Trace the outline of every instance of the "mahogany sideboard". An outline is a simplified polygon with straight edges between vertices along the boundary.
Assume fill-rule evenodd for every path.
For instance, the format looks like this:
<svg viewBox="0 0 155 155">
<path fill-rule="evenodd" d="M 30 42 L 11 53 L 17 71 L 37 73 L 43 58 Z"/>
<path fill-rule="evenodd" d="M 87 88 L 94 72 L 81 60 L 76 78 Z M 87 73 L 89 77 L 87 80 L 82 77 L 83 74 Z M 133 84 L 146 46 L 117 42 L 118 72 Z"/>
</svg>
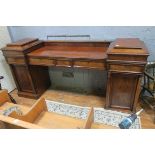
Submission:
<svg viewBox="0 0 155 155">
<path fill-rule="evenodd" d="M 105 108 L 121 108 L 130 110 L 135 111 L 138 100 L 140 89 L 140 77 L 143 73 L 147 59 L 149 54 L 147 49 L 142 41 L 137 38 L 119 38 L 112 42 L 106 41 L 42 41 L 38 39 L 27 38 L 22 40 L 12 43 L 6 45 L 6 47 L 2 48 L 3 55 L 4 55 L 7 62 L 10 66 L 18 91 L 18 95 L 31 98 L 36 98 L 40 97 L 43 93 L 51 84 L 48 71 L 48 66 L 65 67 L 76 67 L 88 69 L 107 70 L 108 73 L 106 97 L 106 103 Z"/>
</svg>

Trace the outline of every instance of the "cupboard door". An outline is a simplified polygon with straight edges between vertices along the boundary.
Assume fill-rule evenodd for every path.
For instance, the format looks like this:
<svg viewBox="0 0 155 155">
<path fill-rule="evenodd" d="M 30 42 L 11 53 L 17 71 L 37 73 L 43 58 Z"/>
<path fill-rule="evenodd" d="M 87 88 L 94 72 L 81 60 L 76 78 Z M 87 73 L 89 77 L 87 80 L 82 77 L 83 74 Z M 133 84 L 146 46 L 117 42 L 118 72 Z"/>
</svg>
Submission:
<svg viewBox="0 0 155 155">
<path fill-rule="evenodd" d="M 23 92 L 31 92 L 29 93 L 33 92 L 33 87 L 31 83 L 31 79 L 28 69 L 27 70 L 26 66 L 22 65 L 12 65 L 12 69 L 14 77 L 15 80 L 17 85 L 18 89 L 19 90 Z"/>
<path fill-rule="evenodd" d="M 139 76 L 135 74 L 120 73 L 110 72 L 109 71 L 108 85 L 107 90 L 106 103 L 106 107 L 113 108 L 121 108 L 133 110 L 135 98 L 136 90 L 137 92 L 137 87 Z"/>
</svg>

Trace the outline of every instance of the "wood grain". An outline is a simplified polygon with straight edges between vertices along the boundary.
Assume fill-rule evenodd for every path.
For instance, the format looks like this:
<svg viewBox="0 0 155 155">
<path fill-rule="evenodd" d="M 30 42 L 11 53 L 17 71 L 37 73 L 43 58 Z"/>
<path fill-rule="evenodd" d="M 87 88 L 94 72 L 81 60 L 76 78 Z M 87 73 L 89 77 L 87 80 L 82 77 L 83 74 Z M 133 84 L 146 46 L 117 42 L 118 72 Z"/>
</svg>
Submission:
<svg viewBox="0 0 155 155">
<path fill-rule="evenodd" d="M 59 102 L 64 102 L 69 104 L 82 106 L 91 107 L 99 107 L 103 108 L 106 102 L 106 98 L 102 96 L 90 95 L 86 95 L 77 93 L 54 90 L 50 90 L 50 89 L 48 90 L 41 96 L 49 100 L 51 100 Z M 153 123 L 154 115 L 153 111 L 146 105 L 144 107 L 143 105 L 144 111 L 141 115 L 140 114 L 141 120 L 142 128 L 150 129 L 155 129 L 155 124 Z M 16 100 L 18 104 L 17 105 L 21 107 L 25 106 L 24 107 L 22 110 L 22 112 L 25 108 L 25 111 L 23 112 L 27 112 L 30 107 L 34 104 L 35 104 L 36 100 L 22 97 L 19 97 L 17 94 L 17 90 L 16 90 L 11 93 L 11 94 Z M 91 128 L 100 129 L 115 129 L 116 127 L 111 126 L 107 125 L 93 123 Z M 132 113 L 128 110 L 117 109 L 117 111 L 128 113 Z M 137 111 L 142 108 L 140 102 L 138 102 L 137 107 Z M 77 126 L 82 128 L 84 127 L 82 126 Z M 7 106 L 2 109 L 9 107 Z M 84 125 L 83 123 L 82 125 Z M 3 105 L 4 107 L 4 104 Z"/>
<path fill-rule="evenodd" d="M 10 126 L 8 127 L 13 127 L 13 129 L 15 125 L 17 127 L 15 128 L 19 128 L 32 129 L 41 129 L 42 127 L 31 123 L 20 120 L 14 118 L 1 115 L 0 114 L 0 119 L 1 121 L 11 125 L 12 125 L 14 126 Z"/>
<path fill-rule="evenodd" d="M 48 73 L 48 66 L 65 67 L 71 68 L 72 67 L 76 67 L 90 69 L 107 70 L 109 75 L 108 78 L 106 107 L 125 108 L 132 110 L 134 110 L 133 107 L 136 108 L 133 104 L 136 96 L 132 93 L 139 94 L 135 91 L 138 91 L 137 86 L 138 79 L 143 73 L 145 64 L 147 63 L 147 58 L 149 54 L 144 42 L 137 38 L 119 38 L 112 42 L 102 41 L 40 41 L 37 39 L 29 39 L 24 40 L 8 45 L 2 49 L 3 53 L 8 61 L 12 70 L 17 86 L 19 92 L 17 93 L 21 96 L 33 98 L 37 98 L 41 96 L 50 85 L 50 81 Z M 126 78 L 125 74 L 130 74 L 130 76 Z M 117 76 L 113 73 L 113 72 L 117 72 Z M 116 86 L 118 81 L 118 87 Z"/>
<path fill-rule="evenodd" d="M 139 97 L 138 89 L 138 85 L 140 76 L 142 76 L 144 71 L 145 65 L 147 63 L 148 51 L 145 46 L 143 42 L 137 38 L 118 38 L 120 39 L 116 39 L 113 43 L 111 43 L 107 51 L 107 60 L 108 80 L 107 90 L 106 103 L 105 108 L 120 108 L 129 109 L 132 111 L 136 111 L 137 99 L 137 97 Z"/>
<path fill-rule="evenodd" d="M 50 47 L 46 46 L 48 47 L 43 47 L 28 54 L 28 56 L 32 58 L 33 57 L 41 57 L 58 58 L 62 58 L 79 59 L 105 59 L 106 57 L 106 53 L 105 53 L 106 51 L 101 47 L 77 47 L 79 48 L 71 47 L 62 47 L 64 48 L 57 47 L 55 50 L 54 48 L 49 46 Z"/>
<path fill-rule="evenodd" d="M 15 111 L 11 112 L 8 116 L 2 117 L 0 117 L 1 124 L 1 128 L 31 128 L 47 128 L 58 129 L 60 128 L 65 129 L 65 128 L 69 129 L 73 129 L 86 128 L 86 129 L 91 128 L 91 126 L 93 122 L 93 108 L 91 108 L 88 116 L 86 120 L 84 120 L 67 116 L 66 116 L 52 112 L 48 112 L 47 109 L 46 103 L 44 98 L 39 98 L 41 99 L 37 100 L 35 104 L 33 104 L 31 108 L 26 107 L 23 105 L 17 105 L 24 114 L 20 115 Z M 1 111 L 5 110 L 13 106 L 13 103 L 5 102 L 0 108 Z M 6 91 L 1 91 L 0 93 L 3 97 L 3 100 L 0 100 L 1 101 L 7 101 Z M 5 94 L 1 93 L 4 92 L 5 92 Z"/>
<path fill-rule="evenodd" d="M 90 129 L 92 125 L 92 124 L 94 121 L 94 110 L 92 106 L 88 114 L 85 125 L 84 124 L 84 129 Z"/>
<path fill-rule="evenodd" d="M 11 102 L 10 97 L 9 99 L 8 91 L 6 90 L 0 90 L 0 105 L 1 105 L 6 102 Z"/>
<path fill-rule="evenodd" d="M 42 112 L 45 110 L 47 111 L 47 109 L 46 105 L 45 100 L 44 98 L 40 98 L 29 110 L 26 114 L 22 115 L 18 115 L 17 113 L 13 111 L 9 116 L 14 118 L 17 119 L 25 121 L 31 123 L 33 123 L 35 120 L 40 114 Z"/>
</svg>

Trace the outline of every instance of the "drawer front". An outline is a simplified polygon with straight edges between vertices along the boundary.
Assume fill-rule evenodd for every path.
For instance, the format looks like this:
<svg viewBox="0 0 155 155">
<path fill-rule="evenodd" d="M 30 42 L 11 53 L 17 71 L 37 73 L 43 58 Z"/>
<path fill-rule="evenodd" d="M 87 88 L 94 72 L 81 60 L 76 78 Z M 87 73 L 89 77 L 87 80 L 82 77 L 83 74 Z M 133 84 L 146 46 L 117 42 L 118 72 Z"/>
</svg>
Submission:
<svg viewBox="0 0 155 155">
<path fill-rule="evenodd" d="M 29 64 L 34 65 L 38 65 L 51 66 L 55 66 L 55 60 L 51 59 L 42 58 L 44 59 L 36 58 L 29 58 Z"/>
<path fill-rule="evenodd" d="M 134 65 L 129 65 L 115 64 L 110 64 L 109 66 L 109 70 L 111 71 L 115 71 L 130 72 L 140 72 L 140 73 L 144 71 L 144 66 L 140 66 L 136 65 L 138 66 Z"/>
<path fill-rule="evenodd" d="M 32 93 L 33 91 L 33 86 L 31 82 L 31 77 L 30 77 L 28 69 L 27 70 L 26 66 L 22 65 L 11 65 L 12 70 L 14 75 L 14 77 L 16 81 L 17 86 L 19 91 Z"/>
<path fill-rule="evenodd" d="M 105 62 L 97 61 L 78 61 L 74 60 L 76 61 L 68 60 L 56 60 L 52 59 L 40 58 L 29 58 L 29 64 L 32 65 L 39 65 L 50 66 L 65 67 L 77 67 L 88 68 L 92 69 L 90 68 L 94 69 L 92 68 L 99 69 L 105 69 Z"/>
<path fill-rule="evenodd" d="M 143 56 L 141 55 L 137 56 L 129 55 L 108 55 L 108 59 L 111 60 L 116 60 L 129 61 L 145 61 L 143 62 L 147 61 L 147 56 Z"/>
<path fill-rule="evenodd" d="M 67 60 L 57 60 L 56 65 L 57 66 L 68 67 L 72 67 L 72 65 L 71 61 Z"/>
<path fill-rule="evenodd" d="M 10 64 L 25 64 L 25 62 L 24 58 L 6 58 L 9 65 Z"/>
<path fill-rule="evenodd" d="M 75 61 L 74 64 L 75 67 L 89 67 L 89 62 L 87 61 Z"/>
<path fill-rule="evenodd" d="M 78 61 L 74 62 L 74 67 L 78 67 L 91 68 L 101 69 L 105 69 L 105 63 L 103 62 L 89 61 Z"/>
<path fill-rule="evenodd" d="M 90 67 L 95 68 L 105 69 L 105 63 L 103 62 L 89 62 L 89 67 L 92 68 Z"/>
</svg>

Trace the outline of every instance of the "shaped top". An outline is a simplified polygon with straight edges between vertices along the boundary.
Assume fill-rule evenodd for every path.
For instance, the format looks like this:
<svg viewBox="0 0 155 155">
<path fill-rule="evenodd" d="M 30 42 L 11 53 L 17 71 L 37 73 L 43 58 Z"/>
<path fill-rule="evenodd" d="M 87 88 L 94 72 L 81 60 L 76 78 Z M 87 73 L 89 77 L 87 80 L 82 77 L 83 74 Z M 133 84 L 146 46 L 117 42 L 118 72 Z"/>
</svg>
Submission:
<svg viewBox="0 0 155 155">
<path fill-rule="evenodd" d="M 116 39 L 113 43 L 112 42 L 107 52 L 107 54 L 112 54 L 127 55 L 149 55 L 147 48 L 145 46 L 144 42 L 137 38 L 120 38 Z"/>
<path fill-rule="evenodd" d="M 36 38 L 24 38 L 26 39 L 19 40 L 19 41 L 7 44 L 8 47 L 13 46 L 23 46 L 29 44 L 33 42 L 38 41 L 38 39 Z"/>
<path fill-rule="evenodd" d="M 39 39 L 35 38 L 26 38 L 12 43 L 6 44 L 8 45 L 0 50 L 5 51 L 23 51 L 32 47 L 36 45 L 41 43 L 43 41 L 39 41 Z"/>
</svg>

